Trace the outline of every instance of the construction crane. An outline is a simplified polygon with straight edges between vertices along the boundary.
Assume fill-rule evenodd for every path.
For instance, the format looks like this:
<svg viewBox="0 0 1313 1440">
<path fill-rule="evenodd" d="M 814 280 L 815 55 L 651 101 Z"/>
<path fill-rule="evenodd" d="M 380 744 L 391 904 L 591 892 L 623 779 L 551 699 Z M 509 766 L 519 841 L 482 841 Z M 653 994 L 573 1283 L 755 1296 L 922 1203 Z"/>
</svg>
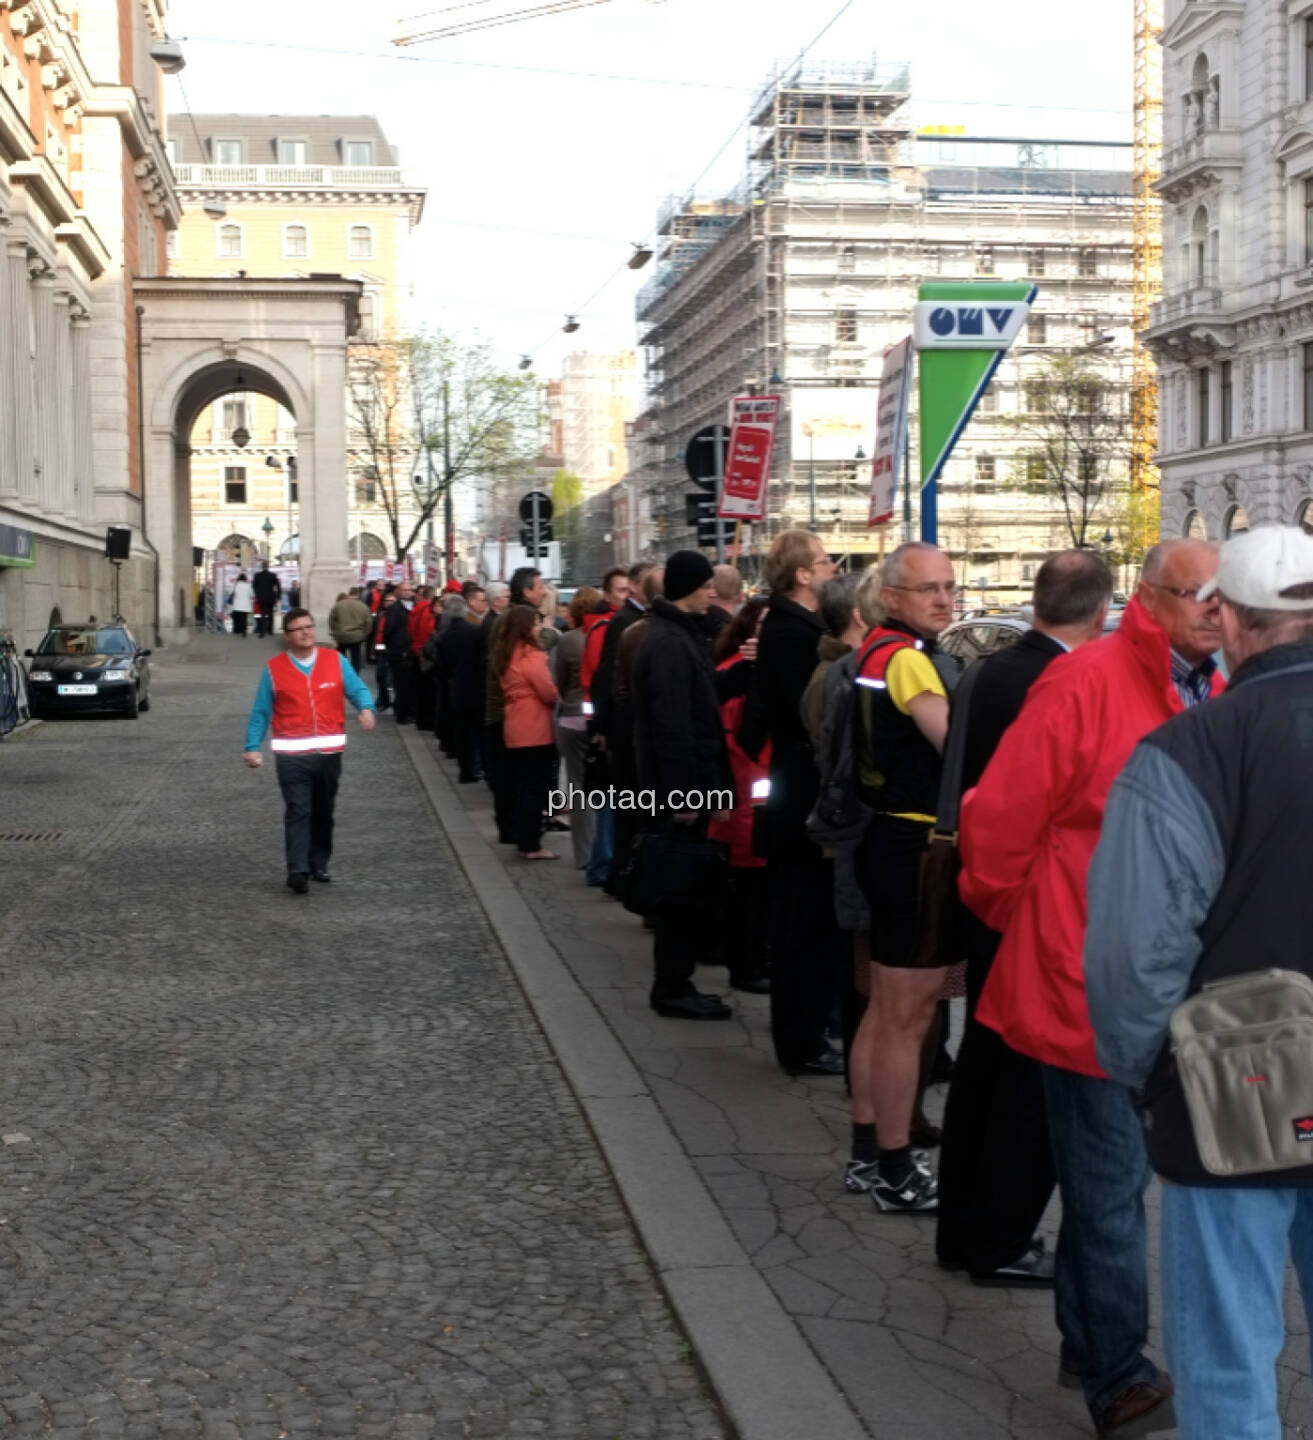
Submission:
<svg viewBox="0 0 1313 1440">
<path fill-rule="evenodd" d="M 1161 293 L 1162 271 L 1161 204 L 1156 188 L 1160 178 L 1162 141 L 1162 0 L 1134 0 L 1134 110 L 1132 196 L 1133 257 L 1132 323 L 1133 341 L 1131 391 L 1131 551 L 1136 559 L 1158 539 L 1160 520 L 1160 477 L 1154 461 L 1158 436 L 1158 381 L 1156 364 L 1142 337 L 1151 320 L 1151 306 Z"/>
<path fill-rule="evenodd" d="M 398 22 L 401 31 L 391 41 L 395 46 L 406 46 L 430 40 L 446 38 L 532 19 L 608 3 L 612 0 L 540 0 L 536 3 L 525 4 L 522 0 L 461 0 L 461 3 L 447 5 L 431 11 L 404 18 Z"/>
</svg>

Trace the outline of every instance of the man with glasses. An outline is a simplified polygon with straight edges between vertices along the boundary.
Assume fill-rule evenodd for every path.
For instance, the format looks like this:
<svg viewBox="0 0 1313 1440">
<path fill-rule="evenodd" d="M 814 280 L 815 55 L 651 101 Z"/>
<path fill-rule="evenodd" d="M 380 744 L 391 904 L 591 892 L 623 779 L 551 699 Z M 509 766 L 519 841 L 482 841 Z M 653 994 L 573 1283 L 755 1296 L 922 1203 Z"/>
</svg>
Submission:
<svg viewBox="0 0 1313 1440">
<path fill-rule="evenodd" d="M 313 617 L 304 608 L 291 608 L 282 621 L 288 649 L 269 662 L 262 675 L 247 726 L 243 760 L 250 769 L 263 764 L 261 745 L 270 726 L 278 780 L 285 802 L 284 822 L 288 888 L 295 894 L 307 894 L 309 879 L 328 884 L 332 844 L 334 803 L 341 773 L 341 756 L 346 744 L 344 703 L 348 700 L 359 713 L 360 728 L 369 732 L 375 725 L 375 701 L 345 655 L 317 646 Z"/>
<path fill-rule="evenodd" d="M 950 558 L 930 543 L 912 542 L 901 545 L 863 579 L 858 606 L 870 612 L 869 594 L 875 588 L 886 619 L 868 633 L 857 659 L 854 764 L 859 796 L 874 814 L 855 856 L 855 872 L 871 911 L 870 994 L 857 1047 L 871 1057 L 869 1081 L 875 1117 L 876 1160 L 845 1182 L 868 1192 L 880 1212 L 931 1213 L 937 1209 L 937 1181 L 920 1152 L 911 1149 L 910 1132 L 920 1086 L 921 1052 L 943 990 L 945 967 L 923 965 L 918 942 L 919 872 L 934 824 L 949 711 L 947 692 L 932 660 L 936 638 L 952 621 L 955 586 Z"/>
<path fill-rule="evenodd" d="M 1054 661 L 1032 688 L 1018 720 L 1008 729 L 977 787 L 964 801 L 961 819 L 962 897 L 977 917 L 1003 937 L 975 1014 L 1013 1049 L 1039 1062 L 1063 1213 L 1055 1270 L 1057 1323 L 1063 1339 L 1059 1383 L 1082 1388 L 1099 1436 L 1141 1435 L 1173 1425 L 1172 1380 L 1147 1358 L 1148 1296 L 1143 1195 L 1150 1177 L 1143 1132 L 1128 1089 L 1108 1078 L 1098 1062 L 1089 1016 L 1082 956 L 1088 912 L 1086 882 L 1110 788 L 1138 742 L 1157 726 L 1223 688 L 1211 657 L 1222 641 L 1217 597 L 1197 598 L 1217 571 L 1217 550 L 1204 541 L 1172 539 L 1150 549 L 1136 591 L 1115 634 Z"/>
</svg>

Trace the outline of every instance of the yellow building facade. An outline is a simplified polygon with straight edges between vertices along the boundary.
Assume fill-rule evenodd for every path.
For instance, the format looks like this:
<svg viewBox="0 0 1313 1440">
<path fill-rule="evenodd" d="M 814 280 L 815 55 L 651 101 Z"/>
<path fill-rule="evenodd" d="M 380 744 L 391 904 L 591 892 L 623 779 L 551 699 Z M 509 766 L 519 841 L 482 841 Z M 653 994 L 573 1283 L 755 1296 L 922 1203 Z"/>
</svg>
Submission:
<svg viewBox="0 0 1313 1440">
<path fill-rule="evenodd" d="M 169 240 L 170 275 L 284 277 L 330 275 L 359 280 L 364 287 L 356 346 L 377 344 L 410 328 L 409 240 L 423 213 L 425 190 L 406 181 L 380 125 L 373 117 L 196 115 L 195 126 L 175 124 L 169 143 L 184 209 L 181 226 Z M 224 397 L 201 414 L 191 435 L 193 545 L 248 566 L 264 555 L 276 562 L 294 561 L 299 550 L 295 418 L 264 395 L 240 391 Z M 375 484 L 356 475 L 342 475 L 348 494 L 350 556 L 357 561 L 383 558 L 393 552 L 391 530 Z"/>
</svg>

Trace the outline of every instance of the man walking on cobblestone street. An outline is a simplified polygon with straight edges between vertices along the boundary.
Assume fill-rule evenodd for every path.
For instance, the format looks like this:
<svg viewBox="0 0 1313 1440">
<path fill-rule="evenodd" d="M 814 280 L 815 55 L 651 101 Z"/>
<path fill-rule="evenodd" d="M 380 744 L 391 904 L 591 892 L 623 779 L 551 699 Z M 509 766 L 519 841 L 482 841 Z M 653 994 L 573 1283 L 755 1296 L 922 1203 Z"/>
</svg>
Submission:
<svg viewBox="0 0 1313 1440">
<path fill-rule="evenodd" d="M 345 700 L 358 710 L 361 729 L 371 731 L 375 723 L 374 699 L 344 655 L 320 648 L 316 643 L 314 619 L 306 609 L 290 609 L 282 622 L 289 648 L 266 665 L 248 721 L 243 759 L 251 769 L 264 764 L 260 748 L 271 725 L 277 773 L 285 804 L 284 821 L 288 888 L 299 895 L 307 892 L 309 878 L 328 884 L 332 842 L 334 804 L 341 773 L 341 754 L 345 747 Z"/>
</svg>

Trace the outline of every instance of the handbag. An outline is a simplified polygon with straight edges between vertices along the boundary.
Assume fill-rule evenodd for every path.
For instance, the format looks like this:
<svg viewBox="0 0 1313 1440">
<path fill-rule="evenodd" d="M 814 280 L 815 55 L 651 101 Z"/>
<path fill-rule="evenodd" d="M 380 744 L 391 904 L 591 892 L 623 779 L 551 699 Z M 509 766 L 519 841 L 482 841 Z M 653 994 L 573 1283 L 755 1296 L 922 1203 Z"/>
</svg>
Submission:
<svg viewBox="0 0 1313 1440">
<path fill-rule="evenodd" d="M 981 666 L 976 664 L 960 679 L 953 697 L 953 710 L 958 722 L 950 725 L 944 754 L 936 822 L 919 870 L 917 943 L 912 962 L 916 968 L 938 968 L 954 966 L 963 960 L 964 949 L 960 933 L 957 882 L 961 866 L 958 844 L 958 825 L 962 795 L 969 700 Z"/>
<path fill-rule="evenodd" d="M 677 827 L 673 824 L 666 831 L 642 833 L 636 838 L 621 890 L 624 907 L 632 913 L 647 916 L 677 911 L 700 910 L 719 905 L 728 878 L 729 864 L 728 846 L 702 837 L 697 826 Z"/>
<path fill-rule="evenodd" d="M 1298 972 L 1268 969 L 1208 984 L 1177 1007 L 1169 1022 L 1173 1055 L 1202 1164 L 1210 1174 L 1221 1177 L 1256 1175 L 1313 1164 L 1313 980 Z"/>
</svg>

